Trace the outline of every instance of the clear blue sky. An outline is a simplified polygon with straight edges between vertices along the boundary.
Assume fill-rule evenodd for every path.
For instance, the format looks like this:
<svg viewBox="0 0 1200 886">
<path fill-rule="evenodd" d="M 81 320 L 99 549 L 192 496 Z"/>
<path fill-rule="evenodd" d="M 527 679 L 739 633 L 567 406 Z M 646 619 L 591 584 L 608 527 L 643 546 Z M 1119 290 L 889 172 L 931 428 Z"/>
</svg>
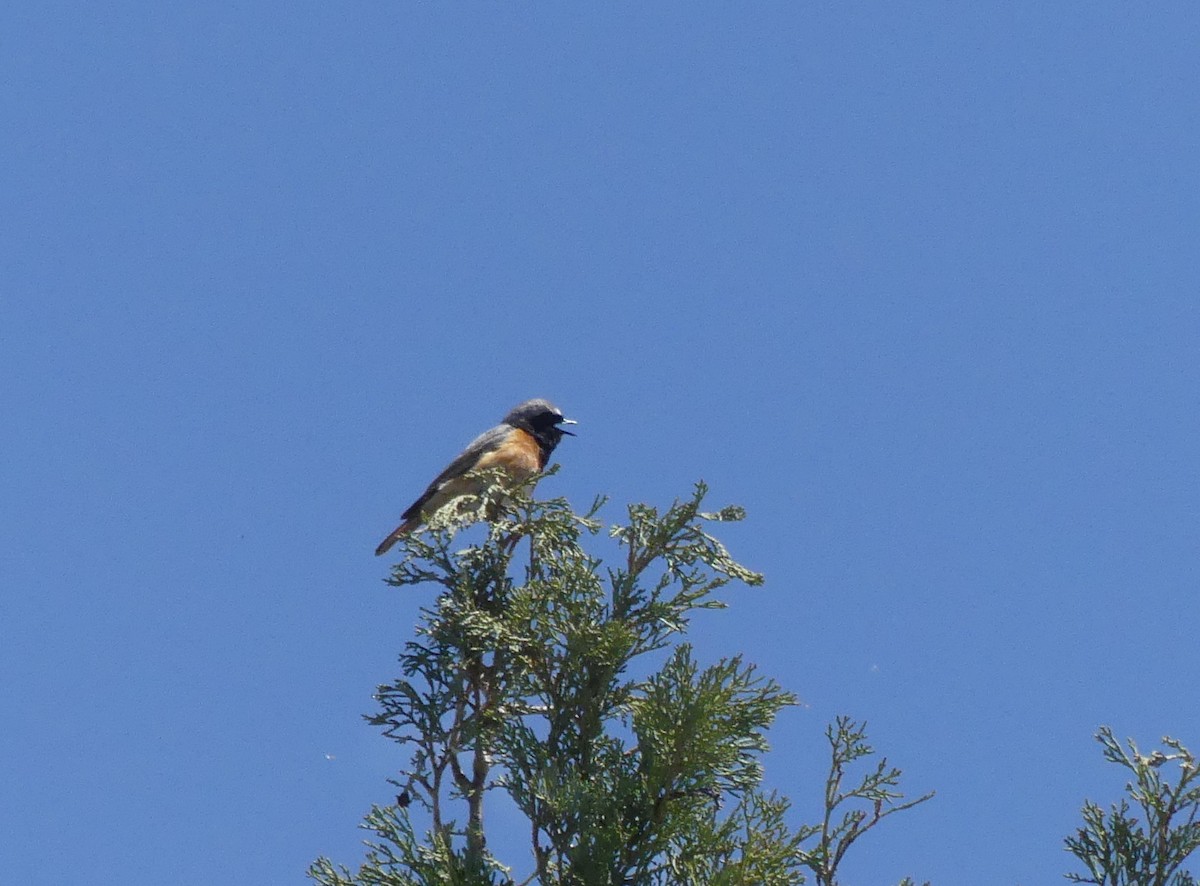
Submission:
<svg viewBox="0 0 1200 886">
<path fill-rule="evenodd" d="M 1165 732 L 1200 746 L 1197 642 L 1200 350 L 1200 8 L 1193 4 L 1058 3 L 473 5 L 280 3 L 200 4 L 11 4 L 1 13 L 0 267 L 0 665 L 6 692 L 0 743 L 0 872 L 19 884 L 296 884 L 314 856 L 360 860 L 358 822 L 404 757 L 361 719 L 429 595 L 387 589 L 373 547 L 443 462 L 522 398 L 548 395 L 581 425 L 557 453 L 564 469 L 542 489 L 585 506 L 595 493 L 665 504 L 704 477 L 716 503 L 743 503 L 750 519 L 724 533 L 736 555 L 769 577 L 762 590 L 730 589 L 731 610 L 696 622 L 702 656 L 743 651 L 805 700 L 779 720 L 767 780 L 816 815 L 825 723 L 841 712 L 867 719 L 875 744 L 936 800 L 865 839 L 845 865 L 847 883 L 870 886 L 913 874 L 943 886 L 1054 883 L 1070 863 L 1061 847 L 1085 796 L 1115 801 L 1123 782 L 1090 737 L 1101 723 L 1151 744 Z"/>
</svg>

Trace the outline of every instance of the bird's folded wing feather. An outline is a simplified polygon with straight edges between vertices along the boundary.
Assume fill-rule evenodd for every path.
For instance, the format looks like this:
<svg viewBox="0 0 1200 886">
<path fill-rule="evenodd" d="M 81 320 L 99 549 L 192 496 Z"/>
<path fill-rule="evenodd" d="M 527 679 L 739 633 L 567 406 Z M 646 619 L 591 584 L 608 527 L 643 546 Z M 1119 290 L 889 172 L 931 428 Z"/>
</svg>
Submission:
<svg viewBox="0 0 1200 886">
<path fill-rule="evenodd" d="M 466 473 L 472 468 L 482 455 L 499 447 L 514 429 L 506 425 L 498 425 L 474 439 L 431 483 L 425 491 L 402 515 L 403 521 L 419 516 L 424 506 L 439 490 L 447 481 Z"/>
</svg>

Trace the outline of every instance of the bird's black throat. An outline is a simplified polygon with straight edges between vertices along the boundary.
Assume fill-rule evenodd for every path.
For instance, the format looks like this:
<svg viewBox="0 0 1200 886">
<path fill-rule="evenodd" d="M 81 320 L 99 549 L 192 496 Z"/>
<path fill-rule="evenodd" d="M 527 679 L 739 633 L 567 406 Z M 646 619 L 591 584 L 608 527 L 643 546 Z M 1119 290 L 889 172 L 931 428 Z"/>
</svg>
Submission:
<svg viewBox="0 0 1200 886">
<path fill-rule="evenodd" d="M 538 445 L 540 453 L 540 461 L 543 468 L 548 464 L 550 456 L 561 440 L 564 435 L 570 435 L 569 431 L 564 430 L 561 426 L 563 419 L 560 413 L 546 412 L 535 416 L 529 420 L 525 428 L 534 438 Z"/>
</svg>

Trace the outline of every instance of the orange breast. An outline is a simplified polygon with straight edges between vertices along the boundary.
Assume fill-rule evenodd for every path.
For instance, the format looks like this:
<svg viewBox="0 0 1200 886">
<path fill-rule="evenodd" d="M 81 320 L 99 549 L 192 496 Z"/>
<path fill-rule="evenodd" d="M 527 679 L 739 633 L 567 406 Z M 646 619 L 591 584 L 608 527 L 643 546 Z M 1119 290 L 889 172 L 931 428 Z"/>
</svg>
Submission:
<svg viewBox="0 0 1200 886">
<path fill-rule="evenodd" d="M 481 469 L 501 467 L 516 479 L 521 480 L 542 469 L 540 448 L 532 435 L 521 429 L 515 429 L 500 447 L 483 455 L 473 469 Z"/>
</svg>

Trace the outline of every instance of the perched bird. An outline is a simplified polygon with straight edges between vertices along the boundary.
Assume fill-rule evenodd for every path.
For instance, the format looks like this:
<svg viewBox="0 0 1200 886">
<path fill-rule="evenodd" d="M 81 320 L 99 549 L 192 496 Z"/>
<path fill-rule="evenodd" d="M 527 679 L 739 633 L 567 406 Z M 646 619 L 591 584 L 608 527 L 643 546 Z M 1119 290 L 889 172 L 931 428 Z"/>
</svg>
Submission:
<svg viewBox="0 0 1200 886">
<path fill-rule="evenodd" d="M 565 418 L 559 409 L 545 399 L 531 399 L 513 408 L 498 425 L 479 436 L 438 475 L 424 492 L 402 515 L 402 522 L 376 549 L 376 556 L 386 553 L 400 537 L 415 530 L 427 517 L 457 497 L 482 492 L 482 479 L 466 476 L 469 472 L 501 467 L 516 483 L 545 468 L 551 454 L 564 435 L 575 435 L 562 426 L 576 423 Z"/>
</svg>

